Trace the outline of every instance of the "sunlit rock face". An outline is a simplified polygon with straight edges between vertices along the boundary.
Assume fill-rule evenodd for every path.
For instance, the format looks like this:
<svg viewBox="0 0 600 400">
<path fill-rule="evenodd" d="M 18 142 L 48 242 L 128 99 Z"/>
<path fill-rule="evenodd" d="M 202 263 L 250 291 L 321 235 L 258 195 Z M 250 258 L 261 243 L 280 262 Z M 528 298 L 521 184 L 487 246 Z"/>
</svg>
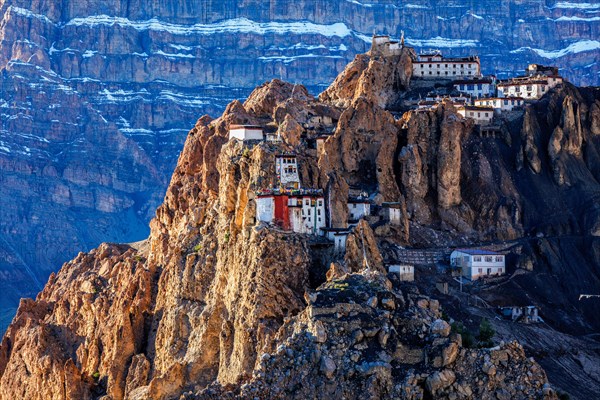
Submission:
<svg viewBox="0 0 600 400">
<path fill-rule="evenodd" d="M 186 134 L 201 114 L 219 115 L 232 98 L 245 98 L 255 85 L 275 77 L 303 84 L 315 95 L 327 86 L 354 56 L 367 50 L 373 31 L 399 37 L 404 29 L 408 44 L 421 48 L 437 48 L 451 55 L 480 54 L 484 72 L 502 75 L 522 70 L 529 62 L 553 63 L 562 68 L 565 76 L 580 85 L 597 84 L 599 79 L 600 6 L 591 3 L 520 1 L 462 3 L 415 0 L 408 4 L 395 1 L 224 1 L 80 1 L 0 0 L 0 279 L 0 307 L 15 307 L 20 296 L 34 296 L 50 272 L 72 256 L 103 241 L 135 241 L 148 235 L 146 225 L 161 200 Z"/>
</svg>

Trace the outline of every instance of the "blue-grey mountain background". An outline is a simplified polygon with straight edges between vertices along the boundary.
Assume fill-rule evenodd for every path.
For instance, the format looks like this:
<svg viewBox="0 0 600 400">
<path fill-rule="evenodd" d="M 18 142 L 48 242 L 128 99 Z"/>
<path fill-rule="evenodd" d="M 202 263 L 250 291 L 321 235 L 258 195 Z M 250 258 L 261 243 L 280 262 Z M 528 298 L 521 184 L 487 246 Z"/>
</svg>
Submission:
<svg viewBox="0 0 600 400">
<path fill-rule="evenodd" d="M 559 65 L 564 76 L 577 85 L 598 85 L 600 81 L 600 2 L 520 0 L 472 1 L 260 0 L 156 0 L 89 1 L 83 0 L 0 0 L 0 331 L 10 322 L 21 297 L 34 297 L 50 274 L 79 252 L 91 249 L 103 241 L 130 242 L 144 239 L 149 231 L 148 224 L 163 196 L 187 132 L 202 114 L 219 115 L 231 100 L 245 98 L 255 86 L 274 77 L 306 85 L 314 95 L 323 90 L 356 54 L 367 51 L 374 31 L 398 38 L 404 30 L 409 45 L 422 49 L 438 49 L 453 55 L 479 54 L 484 73 L 504 77 L 520 73 L 530 62 Z"/>
</svg>

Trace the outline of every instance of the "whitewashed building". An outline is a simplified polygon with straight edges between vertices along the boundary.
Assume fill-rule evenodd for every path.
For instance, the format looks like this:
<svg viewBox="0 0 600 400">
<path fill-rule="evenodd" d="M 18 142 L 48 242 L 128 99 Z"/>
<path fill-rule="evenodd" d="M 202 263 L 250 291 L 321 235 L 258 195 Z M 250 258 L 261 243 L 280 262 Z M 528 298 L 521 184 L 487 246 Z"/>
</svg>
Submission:
<svg viewBox="0 0 600 400">
<path fill-rule="evenodd" d="M 390 265 L 388 269 L 389 273 L 394 273 L 399 275 L 400 281 L 407 281 L 411 282 L 414 281 L 414 266 L 412 265 Z"/>
<path fill-rule="evenodd" d="M 464 106 L 463 106 L 457 108 L 458 115 L 459 114 L 465 118 L 469 118 L 474 120 L 476 125 L 487 125 L 491 123 L 493 119 L 494 115 L 494 109 L 491 107 Z"/>
<path fill-rule="evenodd" d="M 398 202 L 384 202 L 381 206 L 381 212 L 384 219 L 386 221 L 393 225 L 400 225 L 402 216 L 402 203 Z"/>
<path fill-rule="evenodd" d="M 471 280 L 475 280 L 482 277 L 503 275 L 505 272 L 505 255 L 493 251 L 477 249 L 457 249 L 451 253 L 450 260 L 452 267 L 461 269 L 462 275 Z"/>
<path fill-rule="evenodd" d="M 322 234 L 324 236 L 330 240 L 334 243 L 334 251 L 339 254 L 345 253 L 346 248 L 346 244 L 348 236 L 351 230 L 350 228 L 327 228 L 323 227 L 325 228 L 321 228 Z"/>
<path fill-rule="evenodd" d="M 300 195 L 289 197 L 289 203 L 288 203 L 290 219 L 290 227 L 294 232 L 306 234 L 316 235 L 320 233 L 321 228 L 326 227 L 326 221 L 324 200 L 323 196 Z"/>
<path fill-rule="evenodd" d="M 348 201 L 348 223 L 355 223 L 362 218 L 370 215 L 371 209 L 371 205 L 369 200 L 365 197 L 351 197 Z"/>
<path fill-rule="evenodd" d="M 466 80 L 456 80 L 453 84 L 454 89 L 460 92 L 468 95 L 474 98 L 478 98 L 491 96 L 495 94 L 496 89 L 495 82 L 495 78 L 491 77 L 492 78 L 478 78 Z"/>
<path fill-rule="evenodd" d="M 262 127 L 258 126 L 248 125 L 235 125 L 231 124 L 229 128 L 229 141 L 233 138 L 237 139 L 241 141 L 256 140 L 263 140 L 264 136 Z"/>
<path fill-rule="evenodd" d="M 521 107 L 525 104 L 525 100 L 520 97 L 508 97 L 506 98 L 493 97 L 489 98 L 484 98 L 478 99 L 474 102 L 476 107 L 492 107 L 497 115 L 503 112 L 508 112 Z"/>
<path fill-rule="evenodd" d="M 522 77 L 519 77 L 508 80 L 502 81 L 497 85 L 498 97 L 521 97 L 525 99 L 539 99 L 551 89 L 563 83 L 563 78 L 557 75 L 552 75 L 539 74 Z"/>
<path fill-rule="evenodd" d="M 464 77 L 477 77 L 481 76 L 480 62 L 479 57 L 475 56 L 456 58 L 444 58 L 441 52 L 434 52 L 434 53 L 418 55 L 413 62 L 413 69 L 412 76 L 417 78 L 430 79 L 454 79 Z"/>
<path fill-rule="evenodd" d="M 513 306 L 511 307 L 500 307 L 499 311 L 505 319 L 509 319 L 514 322 L 520 322 L 528 324 L 531 323 L 538 323 L 542 321 L 539 315 L 538 307 L 532 306 L 526 306 L 522 307 L 518 306 Z"/>
<path fill-rule="evenodd" d="M 287 188 L 293 188 L 298 189 L 300 186 L 300 180 L 299 176 L 297 158 L 295 154 L 290 153 L 284 154 L 276 155 L 276 173 L 282 187 Z"/>
<path fill-rule="evenodd" d="M 303 189 L 297 190 L 280 190 L 264 191 L 257 193 L 255 200 L 256 206 L 256 218 L 257 222 L 272 223 L 277 225 L 284 229 L 293 231 L 298 233 L 315 235 L 320 234 L 320 229 L 326 227 L 325 203 L 323 193 L 319 190 Z"/>
</svg>

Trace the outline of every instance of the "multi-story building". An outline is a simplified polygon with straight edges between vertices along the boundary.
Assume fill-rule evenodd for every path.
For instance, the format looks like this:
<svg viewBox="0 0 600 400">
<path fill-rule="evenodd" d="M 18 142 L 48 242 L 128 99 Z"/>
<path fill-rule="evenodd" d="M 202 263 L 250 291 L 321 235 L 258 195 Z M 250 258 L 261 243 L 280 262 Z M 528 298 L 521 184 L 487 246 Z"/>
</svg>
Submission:
<svg viewBox="0 0 600 400">
<path fill-rule="evenodd" d="M 268 223 L 273 223 L 284 229 L 293 231 L 297 233 L 310 234 L 320 234 L 320 229 L 326 227 L 325 203 L 323 194 L 321 190 L 305 189 L 299 189 L 295 190 L 267 190 L 256 193 L 256 217 L 258 221 Z"/>
<path fill-rule="evenodd" d="M 465 118 L 469 118 L 474 120 L 476 125 L 487 125 L 491 123 L 493 119 L 494 115 L 494 109 L 491 107 L 465 106 L 459 106 L 457 109 L 458 114 L 459 114 Z"/>
<path fill-rule="evenodd" d="M 291 153 L 286 153 L 282 154 L 276 155 L 276 172 L 280 183 L 283 188 L 291 188 L 298 189 L 300 186 L 300 179 L 298 171 L 298 167 L 297 158 L 295 154 Z"/>
<path fill-rule="evenodd" d="M 474 98 L 479 98 L 491 96 L 495 94 L 496 88 L 495 84 L 496 82 L 495 77 L 483 77 L 485 78 L 480 78 L 457 80 L 453 82 L 454 89 L 460 92 L 468 95 Z"/>
<path fill-rule="evenodd" d="M 430 79 L 451 79 L 473 77 L 481 77 L 480 61 L 478 56 L 463 57 L 457 58 L 445 58 L 439 51 L 431 53 L 418 55 L 413 62 L 413 71 L 412 76 L 417 78 Z"/>
<path fill-rule="evenodd" d="M 484 98 L 478 99 L 474 101 L 475 106 L 480 107 L 492 107 L 497 115 L 503 112 L 511 111 L 524 105 L 525 101 L 522 97 L 503 98 L 495 97 L 490 98 Z"/>
<path fill-rule="evenodd" d="M 450 254 L 451 267 L 460 268 L 463 276 L 471 280 L 475 280 L 487 276 L 503 275 L 505 272 L 505 256 L 499 253 L 493 251 L 477 249 L 457 249 Z"/>
</svg>

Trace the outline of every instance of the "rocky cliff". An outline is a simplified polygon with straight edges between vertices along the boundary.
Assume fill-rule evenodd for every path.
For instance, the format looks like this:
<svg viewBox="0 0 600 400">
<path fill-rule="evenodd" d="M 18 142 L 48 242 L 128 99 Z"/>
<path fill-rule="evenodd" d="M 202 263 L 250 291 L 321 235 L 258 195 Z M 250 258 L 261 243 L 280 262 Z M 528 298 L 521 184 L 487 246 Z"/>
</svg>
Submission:
<svg viewBox="0 0 600 400">
<path fill-rule="evenodd" d="M 417 0 L 407 3 L 387 0 L 369 1 L 203 1 L 73 1 L 1 0 L 0 5 L 0 110 L 2 124 L 0 142 L 0 265 L 1 305 L 16 307 L 19 296 L 36 294 L 52 270 L 82 249 L 91 249 L 103 240 L 132 241 L 148 236 L 147 224 L 164 193 L 187 132 L 201 114 L 219 115 L 233 98 L 245 98 L 257 84 L 273 77 L 304 84 L 313 94 L 323 90 L 356 54 L 366 51 L 373 31 L 399 36 L 404 29 L 409 43 L 419 49 L 439 48 L 448 54 L 480 54 L 485 72 L 502 76 L 522 70 L 528 62 L 556 63 L 574 83 L 598 84 L 599 7 L 588 2 L 520 1 L 444 3 L 428 0 Z"/>
<path fill-rule="evenodd" d="M 509 293 L 516 288 L 541 307 L 548 324 L 571 334 L 597 331 L 600 321 L 590 303 L 577 303 L 573 293 L 599 287 L 596 252 L 597 218 L 594 200 L 598 194 L 596 145 L 600 92 L 596 89 L 579 89 L 568 84 L 503 121 L 500 135 L 486 138 L 445 104 L 436 111 L 414 111 L 399 115 L 386 109 L 410 86 L 403 56 L 381 58 L 368 54 L 359 56 L 325 93 L 316 99 L 303 87 L 275 80 L 256 88 L 245 102 L 232 101 L 220 118 L 201 117 L 190 131 L 163 202 L 152 221 L 150 238 L 136 246 L 105 244 L 88 253 L 81 253 L 52 277 L 35 301 L 24 299 L 0 346 L 0 398 L 75 399 L 315 398 L 320 397 L 425 399 L 429 398 L 557 398 L 544 372 L 517 342 L 504 342 L 490 349 L 464 348 L 460 334 L 452 333 L 438 301 L 385 273 L 384 260 L 393 246 L 449 246 L 485 241 L 513 240 L 520 247 L 505 290 Z M 335 227 L 346 224 L 348 194 L 358 189 L 369 192 L 375 203 L 398 202 L 401 214 L 400 224 L 362 220 L 348 237 L 345 254 L 338 254 L 324 241 L 255 221 L 257 190 L 276 184 L 275 154 L 296 151 L 303 185 L 328 192 L 328 216 Z M 228 139 L 228 125 L 238 123 L 259 124 L 279 133 L 284 142 L 245 143 Z M 320 147 L 313 145 L 318 134 L 334 131 Z M 480 294 L 492 301 L 493 292 Z"/>
</svg>

